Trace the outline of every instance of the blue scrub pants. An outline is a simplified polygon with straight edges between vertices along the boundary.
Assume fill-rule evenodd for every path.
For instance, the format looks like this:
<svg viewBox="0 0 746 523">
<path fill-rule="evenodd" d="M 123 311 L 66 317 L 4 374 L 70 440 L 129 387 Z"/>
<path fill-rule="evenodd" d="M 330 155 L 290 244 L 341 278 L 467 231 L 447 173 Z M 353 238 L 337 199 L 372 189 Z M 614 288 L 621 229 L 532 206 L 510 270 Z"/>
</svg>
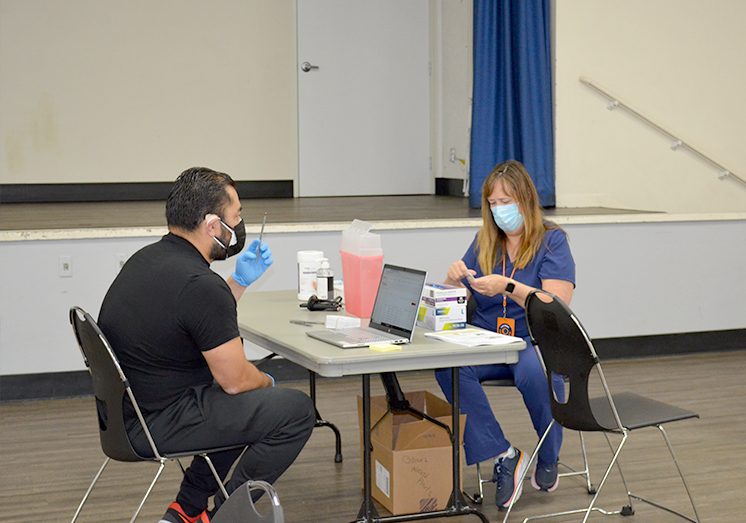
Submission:
<svg viewBox="0 0 746 523">
<path fill-rule="evenodd" d="M 513 378 L 528 410 L 537 436 L 541 437 L 552 419 L 547 381 L 535 350 L 527 338 L 527 348 L 519 352 L 519 361 L 514 364 L 501 364 L 461 367 L 459 371 L 460 411 L 467 416 L 464 435 L 465 453 L 466 461 L 468 465 L 491 459 L 507 451 L 511 445 L 505 436 L 492 410 L 490 403 L 481 384 L 483 380 Z M 552 464 L 557 462 L 562 442 L 562 429 L 559 424 L 555 424 L 546 439 L 539 453 L 539 462 L 543 464 Z M 451 369 L 437 369 L 434 374 L 447 399 L 451 403 Z M 564 402 L 564 383 L 561 376 L 554 376 L 553 380 L 556 396 L 560 402 Z"/>
</svg>

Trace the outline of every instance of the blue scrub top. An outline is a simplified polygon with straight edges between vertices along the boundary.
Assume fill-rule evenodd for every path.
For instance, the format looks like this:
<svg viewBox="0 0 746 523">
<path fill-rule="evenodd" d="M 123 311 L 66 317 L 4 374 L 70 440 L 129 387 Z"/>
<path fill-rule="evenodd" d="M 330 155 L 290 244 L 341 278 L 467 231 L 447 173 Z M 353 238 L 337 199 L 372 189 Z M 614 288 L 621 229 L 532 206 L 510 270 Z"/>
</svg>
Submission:
<svg viewBox="0 0 746 523">
<path fill-rule="evenodd" d="M 535 288 L 541 288 L 543 279 L 553 279 L 569 281 L 575 285 L 575 265 L 565 232 L 559 229 L 551 229 L 546 232 L 541 246 L 533 260 L 525 268 L 516 270 L 512 279 Z M 471 321 L 473 325 L 496 332 L 497 318 L 503 316 L 503 294 L 490 297 L 474 292 L 466 279 L 462 281 L 472 293 L 477 303 L 477 308 Z M 527 338 L 529 334 L 525 318 L 525 309 L 507 297 L 507 317 L 515 320 L 515 336 Z M 462 260 L 468 268 L 475 270 L 477 278 L 484 275 L 479 267 L 476 250 L 477 241 L 476 236 Z M 509 278 L 513 270 L 513 264 L 506 255 L 505 274 Z M 501 258 L 498 258 L 493 274 L 503 274 Z"/>
</svg>

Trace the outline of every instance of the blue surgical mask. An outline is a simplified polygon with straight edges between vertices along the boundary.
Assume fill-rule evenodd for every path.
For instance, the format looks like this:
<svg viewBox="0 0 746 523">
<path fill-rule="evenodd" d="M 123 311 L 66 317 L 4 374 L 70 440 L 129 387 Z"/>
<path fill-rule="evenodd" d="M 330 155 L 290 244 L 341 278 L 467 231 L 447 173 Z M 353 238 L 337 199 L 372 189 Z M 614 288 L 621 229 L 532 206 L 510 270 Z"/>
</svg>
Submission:
<svg viewBox="0 0 746 523">
<path fill-rule="evenodd" d="M 491 211 L 496 225 L 505 232 L 511 232 L 517 230 L 522 225 L 524 220 L 523 217 L 518 210 L 518 204 L 511 204 L 509 205 L 500 205 L 491 207 Z"/>
</svg>

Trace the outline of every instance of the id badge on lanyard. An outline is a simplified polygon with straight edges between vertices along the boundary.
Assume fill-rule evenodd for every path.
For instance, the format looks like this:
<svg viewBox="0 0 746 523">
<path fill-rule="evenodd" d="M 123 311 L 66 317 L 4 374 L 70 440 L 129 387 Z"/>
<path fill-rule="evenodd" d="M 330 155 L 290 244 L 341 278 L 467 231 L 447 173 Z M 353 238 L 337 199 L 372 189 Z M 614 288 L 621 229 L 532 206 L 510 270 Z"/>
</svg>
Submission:
<svg viewBox="0 0 746 523">
<path fill-rule="evenodd" d="M 515 320 L 511 318 L 503 317 L 499 317 L 497 320 L 497 332 L 504 335 L 509 336 L 515 336 Z"/>
<path fill-rule="evenodd" d="M 507 317 L 507 312 L 506 308 L 507 304 L 507 296 L 503 293 L 503 316 L 497 318 L 496 332 L 508 336 L 515 336 L 515 319 Z M 501 275 L 505 276 L 505 253 L 503 253 L 503 274 Z M 513 280 L 516 268 L 514 265 L 511 277 Z"/>
</svg>

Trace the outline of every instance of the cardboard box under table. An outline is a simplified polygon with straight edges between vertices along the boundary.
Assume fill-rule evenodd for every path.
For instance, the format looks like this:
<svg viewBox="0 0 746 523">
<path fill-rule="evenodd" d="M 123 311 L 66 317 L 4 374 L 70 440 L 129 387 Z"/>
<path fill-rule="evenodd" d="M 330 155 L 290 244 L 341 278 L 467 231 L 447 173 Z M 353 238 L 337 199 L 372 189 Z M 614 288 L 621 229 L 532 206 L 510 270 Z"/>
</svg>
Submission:
<svg viewBox="0 0 746 523">
<path fill-rule="evenodd" d="M 444 428 L 407 412 L 395 413 L 388 412 L 386 396 L 373 396 L 371 400 L 371 452 L 372 497 L 394 515 L 445 510 L 452 492 L 452 458 L 453 448 L 448 434 Z M 449 403 L 426 391 L 406 392 L 406 398 L 412 407 L 431 416 L 451 428 L 452 422 L 452 409 Z M 463 445 L 463 433 L 466 417 L 463 413 L 460 417 L 459 445 Z M 358 395 L 358 410 L 362 444 L 362 398 Z"/>
</svg>

